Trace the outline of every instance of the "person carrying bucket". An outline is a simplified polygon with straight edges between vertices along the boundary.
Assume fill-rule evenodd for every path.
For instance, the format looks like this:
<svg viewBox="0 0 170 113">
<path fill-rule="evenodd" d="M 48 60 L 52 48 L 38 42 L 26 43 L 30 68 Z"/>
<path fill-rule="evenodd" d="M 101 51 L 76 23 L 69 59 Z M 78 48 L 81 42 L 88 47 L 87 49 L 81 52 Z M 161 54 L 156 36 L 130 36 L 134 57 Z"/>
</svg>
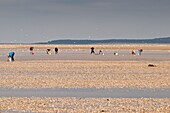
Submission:
<svg viewBox="0 0 170 113">
<path fill-rule="evenodd" d="M 9 52 L 8 59 L 8 61 L 11 61 L 9 62 L 14 61 L 14 57 L 15 53 L 13 52 Z"/>
</svg>

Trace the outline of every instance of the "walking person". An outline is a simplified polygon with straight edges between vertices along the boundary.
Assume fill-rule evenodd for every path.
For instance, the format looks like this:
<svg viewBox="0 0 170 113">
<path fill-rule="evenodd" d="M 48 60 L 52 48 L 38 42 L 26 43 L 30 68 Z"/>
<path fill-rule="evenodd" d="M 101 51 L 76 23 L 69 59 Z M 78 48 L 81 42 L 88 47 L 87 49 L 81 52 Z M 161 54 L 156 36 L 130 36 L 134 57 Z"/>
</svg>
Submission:
<svg viewBox="0 0 170 113">
<path fill-rule="evenodd" d="M 92 47 L 91 50 L 91 54 L 95 54 L 94 47 Z"/>
</svg>

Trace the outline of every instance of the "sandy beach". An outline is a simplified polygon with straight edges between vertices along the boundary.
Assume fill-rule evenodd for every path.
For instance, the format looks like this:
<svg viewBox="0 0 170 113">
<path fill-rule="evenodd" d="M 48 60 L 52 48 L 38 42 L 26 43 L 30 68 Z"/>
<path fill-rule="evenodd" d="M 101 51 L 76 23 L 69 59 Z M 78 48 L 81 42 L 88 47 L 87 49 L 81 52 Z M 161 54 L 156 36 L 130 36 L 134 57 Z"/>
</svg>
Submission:
<svg viewBox="0 0 170 113">
<path fill-rule="evenodd" d="M 170 88 L 170 81 L 169 83 L 170 77 L 170 62 L 166 61 L 166 62 L 160 61 L 162 62 L 151 62 L 158 67 L 147 67 L 150 62 L 140 61 L 78 61 L 57 61 L 53 60 L 53 61 L 48 60 L 46 61 L 27 61 L 5 62 L 1 62 L 0 69 L 1 72 L 0 77 L 0 87 L 7 88 L 118 88 Z"/>
<path fill-rule="evenodd" d="M 115 99 L 113 98 L 39 98 L 31 97 L 33 98 L 28 98 L 24 97 L 26 98 L 0 98 L 0 112 L 5 112 L 3 111 L 10 112 L 22 112 L 37 113 L 41 112 L 46 113 L 92 113 L 100 113 L 104 112 L 109 113 L 120 112 L 143 113 L 152 113 L 150 112 L 159 113 L 166 113 L 170 112 L 170 99 L 168 98 L 161 99 L 145 98 L 136 99 L 124 98 Z"/>
<path fill-rule="evenodd" d="M 0 68 L 0 88 L 10 88 L 14 89 L 23 88 L 95 88 L 99 89 L 104 88 L 130 88 L 134 89 L 149 88 L 163 88 L 170 89 L 170 51 L 170 45 L 130 45 L 123 45 L 55 45 L 0 45 L 0 61 L 1 59 Z M 48 97 L 44 98 L 36 97 L 0 97 L 0 112 L 45 112 L 115 112 L 170 112 L 170 103 L 169 98 L 100 98 L 76 98 L 72 97 L 62 98 L 57 98 Z M 104 50 L 105 55 L 90 55 L 90 49 L 92 46 L 96 48 L 96 52 L 100 49 Z M 7 62 L 7 55 L 9 51 L 16 51 L 15 62 Z M 48 47 L 52 49 L 57 46 L 59 49 L 59 54 L 47 55 L 45 51 Z M 142 48 L 144 50 L 141 56 L 136 55 L 136 56 L 131 55 L 131 50 L 137 50 Z M 35 47 L 35 55 L 30 55 L 29 47 L 31 46 Z M 113 51 L 118 51 L 119 55 L 117 56 L 113 55 Z M 155 67 L 148 67 L 149 63 L 155 65 Z"/>
</svg>

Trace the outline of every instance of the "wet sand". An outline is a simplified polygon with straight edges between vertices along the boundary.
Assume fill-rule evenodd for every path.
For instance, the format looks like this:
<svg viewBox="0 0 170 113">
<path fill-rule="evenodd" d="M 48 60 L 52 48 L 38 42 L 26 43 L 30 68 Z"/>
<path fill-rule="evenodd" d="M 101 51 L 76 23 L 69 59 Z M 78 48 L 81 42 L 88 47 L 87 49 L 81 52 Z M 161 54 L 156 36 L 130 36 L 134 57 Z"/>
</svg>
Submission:
<svg viewBox="0 0 170 113">
<path fill-rule="evenodd" d="M 170 50 L 170 45 L 168 44 L 97 44 L 81 45 L 61 45 L 63 44 L 58 45 L 52 44 L 48 45 L 44 44 L 45 45 L 41 44 L 7 44 L 9 45 L 5 44 L 0 44 L 0 48 L 5 49 L 27 49 L 31 47 L 35 47 L 35 49 L 48 49 L 46 48 L 55 49 L 53 48 L 58 47 L 60 49 L 88 49 L 92 47 L 94 47 L 96 49 L 103 49 L 120 50 L 132 50 L 141 49 L 141 48 L 145 50 Z"/>
<path fill-rule="evenodd" d="M 85 45 L 68 46 L 60 45 L 59 54 L 46 55 L 45 48 L 52 48 L 56 45 L 42 45 L 40 46 L 36 45 L 35 54 L 34 56 L 30 55 L 29 49 L 30 45 L 23 46 L 19 45 L 1 45 L 0 54 L 0 88 L 55 88 L 53 89 L 62 88 L 99 88 L 97 89 L 106 88 L 131 88 L 129 89 L 137 88 L 141 89 L 142 88 L 157 88 L 161 89 L 166 88 L 170 88 L 170 51 L 169 45 L 136 45 L 132 46 L 126 45 L 118 45 L 114 46 L 108 45 L 93 45 L 97 48 L 96 51 L 102 48 L 105 54 L 103 55 L 90 55 L 89 47 L 92 45 L 83 46 Z M 0 97 L 0 112 L 58 112 L 103 112 L 126 112 L 170 112 L 170 102 L 169 98 L 135 98 L 109 98 L 109 104 L 106 98 L 76 98 L 67 96 L 69 97 L 59 98 L 55 97 L 51 98 L 27 97 Z M 7 58 L 7 53 L 10 51 L 15 51 L 16 53 L 15 62 L 6 62 Z M 141 56 L 132 56 L 130 53 L 132 49 L 139 49 L 142 47 L 144 51 Z M 115 57 L 112 53 L 118 49 L 119 55 Z M 148 64 L 153 64 L 157 67 L 148 67 Z"/>
<path fill-rule="evenodd" d="M 73 60 L 75 61 L 67 60 L 68 61 L 63 60 L 59 61 L 53 60 L 43 60 L 39 61 L 25 61 L 5 62 L 1 62 L 0 69 L 0 87 L 3 88 L 170 88 L 170 61 L 155 61 L 157 62 L 151 61 L 91 61 Z M 148 67 L 149 63 L 156 65 L 156 67 Z"/>
<path fill-rule="evenodd" d="M 96 54 L 90 54 L 90 48 L 89 50 L 83 49 L 60 49 L 58 54 L 55 54 L 54 50 L 51 50 L 52 55 L 47 55 L 46 53 L 46 49 L 40 49 L 34 50 L 35 55 L 31 55 L 29 49 L 10 49 L 12 50 L 6 49 L 1 49 L 0 52 L 0 61 L 5 62 L 7 61 L 7 53 L 8 55 L 9 51 L 13 51 L 16 53 L 15 56 L 15 60 L 18 61 L 25 61 L 50 60 L 81 60 L 85 61 L 89 60 L 94 61 L 132 61 L 170 61 L 170 51 L 168 50 L 144 50 L 142 53 L 142 55 L 131 55 L 131 50 L 114 50 L 104 49 L 103 52 L 105 54 L 101 55 L 98 55 L 99 49 L 97 49 L 95 50 Z M 114 55 L 114 52 L 118 52 L 118 55 Z"/>
<path fill-rule="evenodd" d="M 99 113 L 103 112 L 110 113 L 119 112 L 124 113 L 128 112 L 133 113 L 169 113 L 170 111 L 170 99 L 168 98 L 159 99 L 161 98 L 156 99 L 150 98 L 138 98 L 140 99 L 133 98 L 135 99 L 129 98 L 40 98 L 36 97 L 28 98 L 14 98 L 10 97 L 12 98 L 0 98 L 0 112 L 4 113 L 16 113 L 20 112 L 25 113 L 23 112 L 30 113 Z"/>
</svg>

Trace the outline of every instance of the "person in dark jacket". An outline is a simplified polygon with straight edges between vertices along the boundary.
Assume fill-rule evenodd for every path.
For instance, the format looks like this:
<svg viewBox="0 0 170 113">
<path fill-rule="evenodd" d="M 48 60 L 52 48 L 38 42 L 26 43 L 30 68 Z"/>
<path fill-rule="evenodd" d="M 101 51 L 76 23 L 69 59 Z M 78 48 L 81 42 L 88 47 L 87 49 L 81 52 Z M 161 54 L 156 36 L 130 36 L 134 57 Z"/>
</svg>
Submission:
<svg viewBox="0 0 170 113">
<path fill-rule="evenodd" d="M 95 54 L 94 47 L 92 47 L 91 50 L 91 54 Z"/>
<path fill-rule="evenodd" d="M 56 46 L 55 50 L 55 54 L 59 53 L 58 52 L 58 48 Z"/>
<path fill-rule="evenodd" d="M 51 49 L 47 49 L 46 52 L 48 55 L 51 55 Z"/>
<path fill-rule="evenodd" d="M 34 47 L 30 47 L 30 54 L 34 55 Z"/>
</svg>

